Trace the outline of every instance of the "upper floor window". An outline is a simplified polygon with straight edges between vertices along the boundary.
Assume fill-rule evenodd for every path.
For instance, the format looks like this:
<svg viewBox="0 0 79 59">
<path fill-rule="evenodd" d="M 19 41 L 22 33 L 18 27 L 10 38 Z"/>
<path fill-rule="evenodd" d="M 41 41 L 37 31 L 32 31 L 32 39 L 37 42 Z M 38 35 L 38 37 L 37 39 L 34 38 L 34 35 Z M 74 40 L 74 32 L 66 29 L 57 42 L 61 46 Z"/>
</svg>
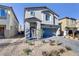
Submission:
<svg viewBox="0 0 79 59">
<path fill-rule="evenodd" d="M 6 17 L 6 14 L 5 9 L 0 9 L 0 17 Z"/>
<path fill-rule="evenodd" d="M 30 12 L 31 16 L 35 16 L 35 12 L 33 11 Z"/>
<path fill-rule="evenodd" d="M 50 20 L 50 15 L 48 14 L 46 14 L 46 19 L 47 21 Z"/>
</svg>

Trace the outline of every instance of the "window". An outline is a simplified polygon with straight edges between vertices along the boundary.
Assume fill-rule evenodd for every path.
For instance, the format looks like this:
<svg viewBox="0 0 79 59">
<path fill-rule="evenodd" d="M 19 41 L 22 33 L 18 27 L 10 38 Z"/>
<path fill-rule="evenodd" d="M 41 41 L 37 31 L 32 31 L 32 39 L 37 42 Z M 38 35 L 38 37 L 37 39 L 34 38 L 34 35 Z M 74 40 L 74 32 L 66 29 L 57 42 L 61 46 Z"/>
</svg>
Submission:
<svg viewBox="0 0 79 59">
<path fill-rule="evenodd" d="M 4 9 L 0 9 L 0 17 L 6 17 L 6 13 Z"/>
<path fill-rule="evenodd" d="M 30 12 L 31 16 L 35 16 L 35 12 L 33 11 Z"/>
<path fill-rule="evenodd" d="M 46 14 L 46 19 L 47 21 L 50 20 L 50 15 L 48 14 Z"/>
</svg>

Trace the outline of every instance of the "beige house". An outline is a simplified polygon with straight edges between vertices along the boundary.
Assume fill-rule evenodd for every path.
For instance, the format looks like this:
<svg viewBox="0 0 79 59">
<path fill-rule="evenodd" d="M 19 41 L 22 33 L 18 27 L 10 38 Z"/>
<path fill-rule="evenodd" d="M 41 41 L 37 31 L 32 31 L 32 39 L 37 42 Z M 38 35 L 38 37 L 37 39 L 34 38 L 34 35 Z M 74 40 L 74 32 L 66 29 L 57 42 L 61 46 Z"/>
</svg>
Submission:
<svg viewBox="0 0 79 59">
<path fill-rule="evenodd" d="M 61 30 L 64 31 L 67 29 L 70 29 L 71 30 L 76 28 L 76 19 L 68 17 L 63 17 L 65 18 L 61 18 L 59 21 L 59 25 L 61 26 Z"/>
<path fill-rule="evenodd" d="M 79 29 L 79 20 L 76 20 L 76 25 L 78 31 Z"/>
<path fill-rule="evenodd" d="M 17 18 L 12 8 L 13 7 L 11 7 L 0 5 L 0 37 L 3 37 L 8 38 L 13 36 L 17 34 L 18 30 L 18 25 L 19 23 Z"/>
</svg>

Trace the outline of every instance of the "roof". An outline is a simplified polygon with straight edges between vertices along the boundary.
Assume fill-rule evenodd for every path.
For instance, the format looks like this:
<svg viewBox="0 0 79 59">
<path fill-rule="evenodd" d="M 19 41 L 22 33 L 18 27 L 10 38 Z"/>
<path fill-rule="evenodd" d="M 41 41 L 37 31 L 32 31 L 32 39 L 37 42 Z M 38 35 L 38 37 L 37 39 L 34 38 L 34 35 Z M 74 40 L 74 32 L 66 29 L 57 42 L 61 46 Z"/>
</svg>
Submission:
<svg viewBox="0 0 79 59">
<path fill-rule="evenodd" d="M 33 21 L 37 21 L 41 22 L 41 20 L 35 17 L 30 17 L 32 18 L 27 18 L 26 17 L 25 22 L 27 21 L 29 22 Z"/>
<path fill-rule="evenodd" d="M 19 22 L 16 16 L 12 7 L 10 7 L 18 23 L 19 23 Z"/>
<path fill-rule="evenodd" d="M 7 8 L 5 9 L 9 8 L 10 8 L 10 7 L 2 5 L 0 5 L 0 8 Z"/>
<path fill-rule="evenodd" d="M 47 7 L 45 6 L 42 6 L 38 7 L 28 7 L 24 9 L 27 10 L 37 10 L 48 9 L 48 11 L 58 16 L 59 18 L 59 15 Z"/>
<path fill-rule="evenodd" d="M 4 6 L 5 5 L 0 5 L 0 8 L 11 9 L 11 10 L 15 17 L 18 23 L 19 23 L 19 22 L 16 16 L 12 7 Z"/>
<path fill-rule="evenodd" d="M 27 7 L 24 9 L 31 10 L 36 10 L 47 9 L 47 7 L 45 6 L 42 6 L 38 7 Z"/>
<path fill-rule="evenodd" d="M 41 12 L 47 12 L 57 15 L 59 18 L 59 15 L 55 13 L 51 10 L 45 10 Z"/>
<path fill-rule="evenodd" d="M 69 17 L 65 17 L 58 20 L 61 20 L 66 19 L 77 20 L 77 19 Z"/>
</svg>

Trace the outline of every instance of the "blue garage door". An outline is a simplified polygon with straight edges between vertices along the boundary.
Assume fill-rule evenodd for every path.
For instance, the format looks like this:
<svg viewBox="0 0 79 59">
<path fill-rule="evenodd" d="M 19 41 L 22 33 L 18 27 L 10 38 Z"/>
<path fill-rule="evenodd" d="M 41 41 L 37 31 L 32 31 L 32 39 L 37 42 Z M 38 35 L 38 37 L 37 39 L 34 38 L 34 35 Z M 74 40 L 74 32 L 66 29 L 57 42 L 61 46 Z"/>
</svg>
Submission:
<svg viewBox="0 0 79 59">
<path fill-rule="evenodd" d="M 43 28 L 43 38 L 47 38 L 50 37 L 55 36 L 55 31 L 54 33 L 53 29 L 49 28 Z"/>
</svg>

